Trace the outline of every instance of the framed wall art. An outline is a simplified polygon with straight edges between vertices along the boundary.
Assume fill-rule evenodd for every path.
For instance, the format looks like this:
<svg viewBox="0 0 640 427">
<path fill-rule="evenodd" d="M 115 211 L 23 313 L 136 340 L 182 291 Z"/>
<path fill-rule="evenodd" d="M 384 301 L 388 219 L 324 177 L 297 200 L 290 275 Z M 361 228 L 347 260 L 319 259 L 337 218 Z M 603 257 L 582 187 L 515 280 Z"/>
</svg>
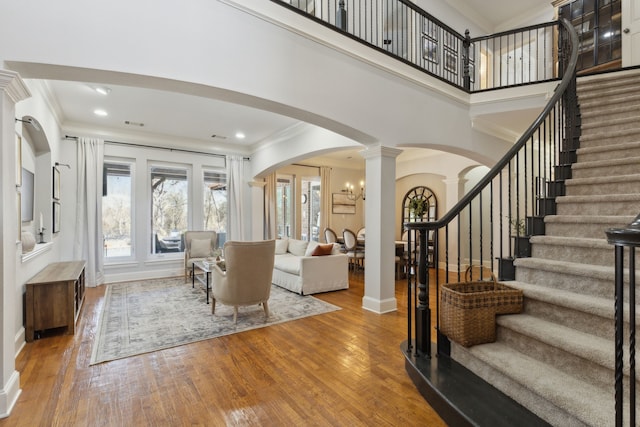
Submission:
<svg viewBox="0 0 640 427">
<path fill-rule="evenodd" d="M 52 179 L 53 185 L 52 195 L 55 200 L 59 200 L 60 198 L 60 172 L 54 165 L 53 170 L 53 175 Z"/>
<path fill-rule="evenodd" d="M 336 193 L 332 193 L 332 213 L 337 214 L 356 214 L 356 203 L 355 199 L 348 194 Z"/>
<path fill-rule="evenodd" d="M 53 216 L 53 227 L 52 232 L 57 234 L 60 230 L 60 203 L 54 200 L 53 205 L 53 210 L 52 208 Z"/>
<path fill-rule="evenodd" d="M 438 63 L 438 42 L 428 37 L 423 37 L 423 57 L 428 61 L 434 63 Z"/>
</svg>

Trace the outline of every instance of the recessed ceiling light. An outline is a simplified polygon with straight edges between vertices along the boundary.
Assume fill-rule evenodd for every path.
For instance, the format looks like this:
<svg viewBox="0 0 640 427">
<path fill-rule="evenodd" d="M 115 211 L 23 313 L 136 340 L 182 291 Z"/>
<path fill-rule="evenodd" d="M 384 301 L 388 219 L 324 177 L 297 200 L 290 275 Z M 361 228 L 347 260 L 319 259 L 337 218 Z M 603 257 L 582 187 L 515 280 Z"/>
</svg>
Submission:
<svg viewBox="0 0 640 427">
<path fill-rule="evenodd" d="M 95 111 L 94 109 L 94 114 L 103 117 L 108 115 L 108 113 L 104 110 L 100 109 L 96 109 Z"/>
<path fill-rule="evenodd" d="M 107 87 L 95 87 L 95 91 L 100 94 L 104 95 L 108 95 L 111 91 L 111 89 Z"/>
<path fill-rule="evenodd" d="M 237 132 L 235 135 L 236 138 L 239 139 L 243 139 L 245 138 L 245 134 L 241 132 Z"/>
</svg>

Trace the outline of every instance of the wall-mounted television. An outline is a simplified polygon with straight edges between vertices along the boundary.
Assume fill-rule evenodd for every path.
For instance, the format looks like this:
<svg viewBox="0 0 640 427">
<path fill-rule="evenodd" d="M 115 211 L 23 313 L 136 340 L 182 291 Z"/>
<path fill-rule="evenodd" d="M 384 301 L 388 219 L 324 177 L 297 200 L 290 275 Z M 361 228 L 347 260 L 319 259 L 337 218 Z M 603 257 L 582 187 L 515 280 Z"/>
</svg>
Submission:
<svg viewBox="0 0 640 427">
<path fill-rule="evenodd" d="M 26 222 L 33 221 L 34 217 L 34 177 L 35 179 L 34 173 L 22 167 L 21 205 L 21 221 Z"/>
</svg>

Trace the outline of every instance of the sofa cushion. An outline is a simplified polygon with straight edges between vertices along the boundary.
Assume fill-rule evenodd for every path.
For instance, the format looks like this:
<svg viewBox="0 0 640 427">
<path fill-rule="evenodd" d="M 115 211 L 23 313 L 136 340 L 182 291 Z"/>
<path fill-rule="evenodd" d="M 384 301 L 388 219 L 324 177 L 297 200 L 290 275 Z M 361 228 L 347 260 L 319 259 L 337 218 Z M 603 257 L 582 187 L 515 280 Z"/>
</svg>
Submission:
<svg viewBox="0 0 640 427">
<path fill-rule="evenodd" d="M 277 239 L 275 243 L 275 254 L 283 254 L 287 253 L 289 241 L 289 239 L 285 238 L 283 239 Z"/>
<path fill-rule="evenodd" d="M 274 268 L 275 268 L 284 272 L 296 275 L 300 275 L 300 258 L 290 253 L 280 255 L 276 255 L 274 259 Z"/>
<path fill-rule="evenodd" d="M 211 239 L 191 239 L 190 258 L 204 258 L 212 256 Z"/>
<path fill-rule="evenodd" d="M 313 256 L 320 256 L 331 255 L 333 251 L 334 246 L 331 242 L 330 244 L 318 244 L 315 248 L 311 254 Z"/>
<path fill-rule="evenodd" d="M 341 245 L 338 243 L 333 243 L 332 255 L 336 255 L 344 253 L 342 251 Z"/>
<path fill-rule="evenodd" d="M 308 242 L 306 241 L 294 239 L 289 239 L 288 252 L 289 252 L 294 255 L 301 256 L 305 256 L 306 251 L 308 244 Z"/>
<path fill-rule="evenodd" d="M 319 244 L 317 241 L 309 241 L 304 256 L 312 256 L 312 254 L 316 248 Z"/>
</svg>

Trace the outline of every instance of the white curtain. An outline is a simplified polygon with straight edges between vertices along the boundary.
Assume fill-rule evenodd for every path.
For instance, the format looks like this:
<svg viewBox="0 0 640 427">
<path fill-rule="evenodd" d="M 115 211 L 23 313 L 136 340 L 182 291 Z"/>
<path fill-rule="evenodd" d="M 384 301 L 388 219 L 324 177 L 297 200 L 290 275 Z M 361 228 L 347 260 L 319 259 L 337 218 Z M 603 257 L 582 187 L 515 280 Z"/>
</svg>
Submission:
<svg viewBox="0 0 640 427">
<path fill-rule="evenodd" d="M 244 226 L 244 212 L 243 208 L 244 192 L 245 187 L 244 182 L 244 160 L 242 156 L 232 155 L 227 157 L 228 195 L 228 240 L 245 240 Z"/>
<path fill-rule="evenodd" d="M 276 225 L 276 206 L 275 202 L 276 194 L 276 174 L 275 172 L 265 178 L 266 184 L 264 188 L 264 239 L 273 239 L 277 238 Z"/>
<path fill-rule="evenodd" d="M 320 240 L 324 238 L 324 229 L 331 226 L 330 222 L 331 214 L 331 202 L 332 204 L 331 196 L 331 167 L 320 167 L 321 189 L 321 194 L 320 198 L 321 202 L 321 209 L 319 229 L 320 236 L 323 236 Z"/>
<path fill-rule="evenodd" d="M 104 143 L 102 139 L 79 138 L 77 145 L 77 186 L 76 225 L 73 249 L 74 259 L 81 259 L 86 261 L 85 275 L 87 286 L 96 286 L 102 284 L 104 279 L 103 239 L 102 224 L 102 203 L 103 163 Z"/>
</svg>

